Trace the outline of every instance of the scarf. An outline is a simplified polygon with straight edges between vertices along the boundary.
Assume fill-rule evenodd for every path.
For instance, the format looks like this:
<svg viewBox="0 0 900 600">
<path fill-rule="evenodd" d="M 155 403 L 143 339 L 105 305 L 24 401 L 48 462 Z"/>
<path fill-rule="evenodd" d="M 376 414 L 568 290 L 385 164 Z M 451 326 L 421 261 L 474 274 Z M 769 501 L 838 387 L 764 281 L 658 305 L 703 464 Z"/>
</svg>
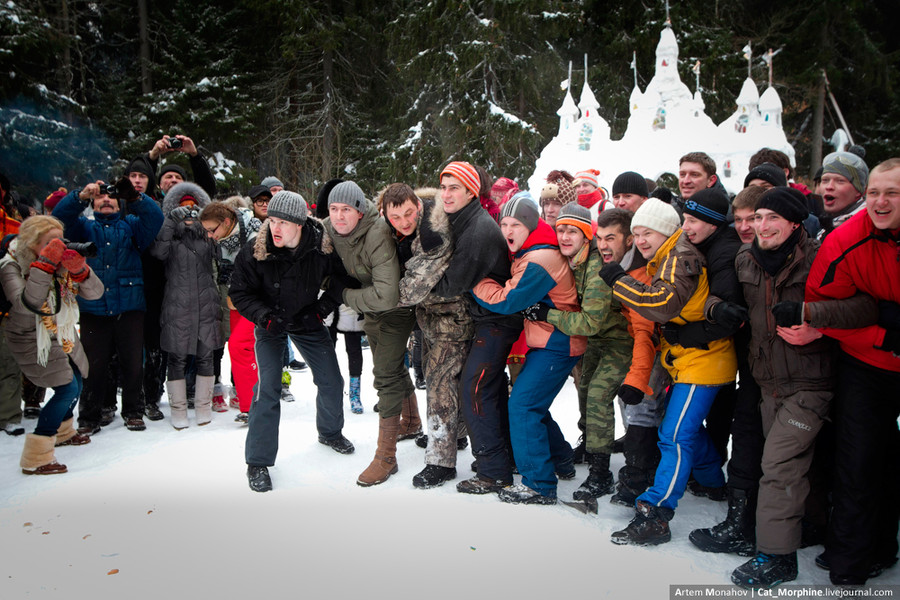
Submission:
<svg viewBox="0 0 900 600">
<path fill-rule="evenodd" d="M 751 253 L 766 273 L 771 276 L 774 277 L 778 272 L 787 262 L 791 257 L 804 231 L 803 227 L 799 226 L 777 249 L 771 250 L 764 250 L 759 248 L 757 241 L 754 241 L 751 247 Z"/>
</svg>

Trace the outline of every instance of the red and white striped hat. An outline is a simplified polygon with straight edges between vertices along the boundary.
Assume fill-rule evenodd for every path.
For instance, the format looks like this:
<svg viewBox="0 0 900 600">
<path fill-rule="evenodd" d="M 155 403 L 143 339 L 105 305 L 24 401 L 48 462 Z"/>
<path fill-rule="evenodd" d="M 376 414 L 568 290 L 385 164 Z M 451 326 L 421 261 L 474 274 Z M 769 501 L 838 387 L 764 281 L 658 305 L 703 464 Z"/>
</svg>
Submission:
<svg viewBox="0 0 900 600">
<path fill-rule="evenodd" d="M 578 185 L 579 183 L 586 182 L 591 184 L 595 187 L 599 187 L 599 182 L 598 178 L 599 172 L 593 168 L 588 170 L 580 171 L 576 173 L 573 183 L 574 185 Z"/>
<path fill-rule="evenodd" d="M 467 189 L 473 193 L 477 199 L 479 196 L 481 184 L 479 175 L 474 166 L 467 162 L 461 161 L 456 161 L 449 163 L 441 172 L 439 176 L 450 175 L 460 180 Z"/>
</svg>

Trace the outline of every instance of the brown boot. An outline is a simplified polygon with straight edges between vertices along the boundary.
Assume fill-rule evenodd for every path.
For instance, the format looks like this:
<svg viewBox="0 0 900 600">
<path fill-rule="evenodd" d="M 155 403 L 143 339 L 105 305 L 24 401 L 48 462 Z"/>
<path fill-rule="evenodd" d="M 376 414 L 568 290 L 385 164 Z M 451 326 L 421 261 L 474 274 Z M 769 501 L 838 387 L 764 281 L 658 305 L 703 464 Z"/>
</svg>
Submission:
<svg viewBox="0 0 900 600">
<path fill-rule="evenodd" d="M 71 418 L 62 422 L 57 433 L 55 446 L 83 445 L 91 442 L 89 436 L 77 432 L 73 424 L 74 420 Z"/>
<path fill-rule="evenodd" d="M 414 391 L 403 401 L 401 411 L 398 434 L 398 441 L 415 438 L 422 432 L 422 423 L 419 414 L 417 404 L 417 398 Z"/>
<path fill-rule="evenodd" d="M 380 419 L 378 441 L 374 459 L 365 471 L 361 473 L 357 480 L 358 485 L 365 487 L 379 484 L 387 480 L 389 476 L 398 472 L 396 461 L 396 447 L 400 416 L 398 415 L 393 417 Z"/>
<path fill-rule="evenodd" d="M 63 473 L 67 472 L 66 466 L 58 463 L 55 458 L 54 451 L 57 436 L 43 436 L 29 433 L 26 437 L 20 462 L 23 474 L 37 474 L 41 475 Z"/>
</svg>

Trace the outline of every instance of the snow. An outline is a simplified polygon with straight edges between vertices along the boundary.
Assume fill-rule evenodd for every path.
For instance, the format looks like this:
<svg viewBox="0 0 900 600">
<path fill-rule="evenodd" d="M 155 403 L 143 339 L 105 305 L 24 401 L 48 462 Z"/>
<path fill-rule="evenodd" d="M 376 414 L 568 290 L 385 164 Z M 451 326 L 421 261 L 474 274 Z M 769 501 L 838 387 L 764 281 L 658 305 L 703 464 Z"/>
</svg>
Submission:
<svg viewBox="0 0 900 600">
<path fill-rule="evenodd" d="M 536 133 L 537 131 L 535 127 L 503 109 L 493 102 L 488 101 L 490 113 L 501 117 L 501 118 L 509 123 L 518 125 L 527 130 Z"/>
<path fill-rule="evenodd" d="M 362 389 L 365 414 L 353 416 L 345 399 L 345 434 L 356 446 L 355 455 L 340 455 L 317 442 L 312 373 L 293 373 L 292 390 L 298 401 L 282 404 L 280 447 L 276 466 L 270 470 L 275 490 L 260 495 L 247 487 L 243 454 L 246 427 L 232 421 L 237 412 L 215 413 L 209 426 L 191 428 L 173 431 L 164 400 L 165 421 L 147 422 L 147 432 L 129 432 L 118 419 L 84 446 L 57 448 L 57 458 L 68 466 L 69 474 L 50 476 L 24 476 L 17 467 L 24 437 L 0 436 L 0 534 L 5 550 L 0 573 L 0 594 L 5 599 L 90 597 L 100 600 L 125 598 L 263 598 L 267 597 L 408 598 L 667 598 L 670 584 L 729 584 L 729 574 L 744 558 L 700 553 L 686 539 L 691 529 L 713 525 L 725 516 L 725 504 L 685 495 L 672 523 L 673 542 L 652 548 L 616 547 L 608 536 L 628 523 L 633 512 L 601 498 L 598 515 L 582 514 L 564 506 L 521 506 L 502 504 L 495 495 L 473 496 L 456 493 L 454 482 L 431 490 L 414 489 L 410 478 L 424 467 L 423 451 L 411 440 L 398 443 L 399 472 L 381 485 L 363 489 L 354 482 L 373 457 L 379 416 L 370 410 L 377 397 L 372 386 L 371 356 L 366 350 Z M 553 405 L 553 413 L 570 442 L 577 440 L 577 394 L 570 380 Z M 821 547 L 800 550 L 800 584 L 828 584 L 827 574 L 812 564 Z M 587 465 L 578 465 L 576 479 L 559 483 L 560 498 L 568 500 L 587 475 Z M 471 451 L 459 452 L 457 482 L 470 476 Z M 900 585 L 900 568 L 893 568 L 872 583 Z M 346 356 L 338 342 L 338 357 L 346 378 Z M 425 391 L 418 391 L 419 407 L 424 416 Z M 624 463 L 621 454 L 612 459 L 614 472 Z M 227 352 L 222 372 L 228 372 Z M 36 422 L 25 421 L 29 432 Z"/>
</svg>

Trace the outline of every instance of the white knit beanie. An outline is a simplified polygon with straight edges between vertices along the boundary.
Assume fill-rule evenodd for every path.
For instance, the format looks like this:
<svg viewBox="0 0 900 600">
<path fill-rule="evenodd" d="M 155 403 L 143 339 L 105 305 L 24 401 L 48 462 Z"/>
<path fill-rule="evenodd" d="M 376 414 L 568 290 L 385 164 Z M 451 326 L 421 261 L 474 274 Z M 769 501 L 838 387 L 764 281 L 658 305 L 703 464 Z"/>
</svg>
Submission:
<svg viewBox="0 0 900 600">
<path fill-rule="evenodd" d="M 642 226 L 658 232 L 668 237 L 681 227 L 681 221 L 677 212 L 672 206 L 655 198 L 648 198 L 638 209 L 635 213 L 631 222 L 631 231 L 634 232 L 635 227 Z"/>
</svg>

